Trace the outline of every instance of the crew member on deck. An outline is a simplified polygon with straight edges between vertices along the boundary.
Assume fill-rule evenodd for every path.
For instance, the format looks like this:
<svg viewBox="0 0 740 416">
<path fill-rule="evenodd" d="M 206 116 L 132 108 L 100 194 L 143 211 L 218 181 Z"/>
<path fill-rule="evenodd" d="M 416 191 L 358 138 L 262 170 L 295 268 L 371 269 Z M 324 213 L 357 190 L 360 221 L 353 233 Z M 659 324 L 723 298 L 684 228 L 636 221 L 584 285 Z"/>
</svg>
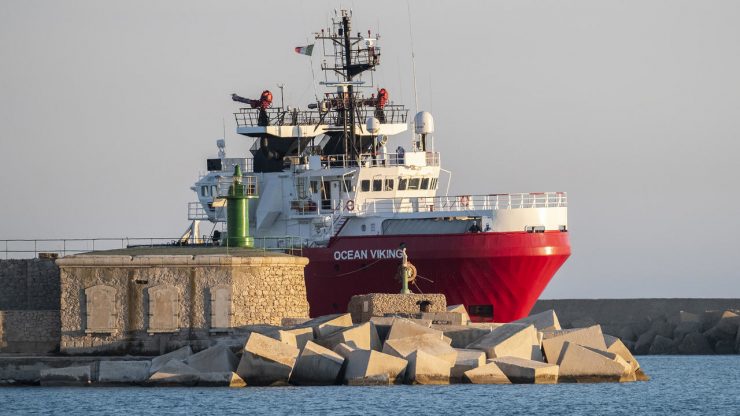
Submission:
<svg viewBox="0 0 740 416">
<path fill-rule="evenodd" d="M 476 220 L 474 220 L 473 223 L 469 229 L 469 232 L 474 233 L 479 233 L 482 231 Z"/>
</svg>

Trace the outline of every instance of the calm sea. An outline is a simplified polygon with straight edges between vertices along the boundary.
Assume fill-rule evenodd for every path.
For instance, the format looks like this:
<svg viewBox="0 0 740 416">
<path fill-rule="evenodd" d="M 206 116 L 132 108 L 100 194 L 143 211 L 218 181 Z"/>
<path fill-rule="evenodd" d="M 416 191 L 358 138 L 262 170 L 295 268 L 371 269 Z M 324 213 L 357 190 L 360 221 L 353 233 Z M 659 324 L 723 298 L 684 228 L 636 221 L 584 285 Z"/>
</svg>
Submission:
<svg viewBox="0 0 740 416">
<path fill-rule="evenodd" d="M 221 388 L 62 388 L 20 387 L 0 388 L 0 415 L 41 414 L 67 415 L 84 414 L 135 415 L 274 414 L 297 415 L 301 414 L 400 415 L 457 414 L 584 415 L 619 414 L 632 415 L 655 414 L 685 415 L 690 414 L 723 415 L 740 415 L 740 356 L 655 356 L 639 358 L 643 367 L 653 380 L 644 383 L 607 384 L 511 385 L 485 386 L 463 385 L 438 386 L 344 387 Z"/>
</svg>

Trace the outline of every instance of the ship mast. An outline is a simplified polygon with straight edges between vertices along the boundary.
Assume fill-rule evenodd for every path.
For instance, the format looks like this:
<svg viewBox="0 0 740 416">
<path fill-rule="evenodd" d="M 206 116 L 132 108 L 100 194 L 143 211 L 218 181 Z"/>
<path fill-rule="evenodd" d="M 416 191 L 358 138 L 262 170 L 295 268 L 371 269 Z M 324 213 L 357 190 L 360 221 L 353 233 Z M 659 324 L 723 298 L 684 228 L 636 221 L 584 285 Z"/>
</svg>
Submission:
<svg viewBox="0 0 740 416">
<path fill-rule="evenodd" d="M 325 61 L 322 64 L 322 71 L 336 73 L 338 82 L 325 82 L 324 85 L 334 85 L 338 87 L 337 100 L 343 105 L 338 109 L 342 115 L 342 124 L 344 143 L 344 156 L 353 161 L 358 161 L 361 151 L 358 141 L 355 125 L 359 122 L 357 108 L 359 98 L 355 90 L 362 82 L 353 80 L 356 76 L 368 70 L 373 70 L 379 62 L 379 50 L 374 43 L 374 39 L 365 38 L 358 32 L 356 36 L 352 36 L 351 12 L 347 10 L 341 10 L 341 19 L 333 21 L 333 28 L 329 28 L 328 33 L 323 30 L 315 35 L 316 40 L 331 41 L 334 48 L 333 52 L 328 52 L 324 45 L 325 56 L 333 57 L 334 62 L 330 64 Z"/>
</svg>

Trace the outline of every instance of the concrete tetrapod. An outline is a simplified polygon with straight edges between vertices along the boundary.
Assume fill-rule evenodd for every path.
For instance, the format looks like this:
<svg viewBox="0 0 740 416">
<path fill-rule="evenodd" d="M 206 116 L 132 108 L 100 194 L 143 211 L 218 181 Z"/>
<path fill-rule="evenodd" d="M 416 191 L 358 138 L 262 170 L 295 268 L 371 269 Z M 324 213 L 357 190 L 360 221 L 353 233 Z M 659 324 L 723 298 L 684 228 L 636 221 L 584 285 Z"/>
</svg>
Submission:
<svg viewBox="0 0 740 416">
<path fill-rule="evenodd" d="M 629 377 L 633 372 L 630 364 L 616 354 L 611 353 L 604 351 L 600 351 L 566 341 L 563 346 L 563 350 L 558 363 L 560 367 L 559 374 L 559 381 L 574 382 L 634 381 L 634 377 Z"/>
<path fill-rule="evenodd" d="M 395 383 L 403 378 L 407 365 L 407 360 L 372 350 L 362 350 L 358 349 L 349 353 L 344 379 L 345 383 L 349 385 L 386 385 Z"/>
<path fill-rule="evenodd" d="M 248 385 L 262 385 L 287 384 L 295 362 L 299 354 L 299 349 L 255 332 L 249 335 L 243 350 L 242 356 L 236 372 Z"/>
<path fill-rule="evenodd" d="M 512 383 L 543 384 L 555 384 L 558 380 L 558 366 L 556 365 L 515 357 L 502 357 L 489 360 L 488 363 L 495 363 Z"/>
<path fill-rule="evenodd" d="M 90 384 L 91 380 L 91 366 L 76 366 L 74 367 L 52 368 L 40 370 L 40 384 L 43 386 L 85 386 Z"/>
<path fill-rule="evenodd" d="M 228 348 L 223 346 L 214 346 L 192 355 L 185 360 L 186 364 L 200 372 L 211 372 L 230 373 L 235 371 L 239 361 L 235 354 Z"/>
<path fill-rule="evenodd" d="M 529 316 L 513 322 L 511 323 L 516 323 L 528 325 L 531 324 L 539 331 L 545 331 L 560 330 L 562 329 L 557 316 L 554 310 L 548 310 L 543 312 Z"/>
<path fill-rule="evenodd" d="M 495 361 L 464 372 L 464 379 L 474 384 L 511 384 L 511 382 Z"/>
<path fill-rule="evenodd" d="M 296 362 L 290 377 L 290 382 L 299 385 L 329 385 L 336 384 L 345 359 L 340 355 L 309 340 L 301 352 Z"/>
<path fill-rule="evenodd" d="M 192 354 L 192 350 L 190 346 L 183 347 L 152 359 L 151 364 L 149 371 L 150 375 L 155 373 L 163 366 L 173 359 L 175 359 L 183 361 L 188 358 Z"/>
<path fill-rule="evenodd" d="M 149 370 L 151 364 L 150 361 L 110 361 L 106 360 L 99 363 L 98 380 L 98 384 L 137 384 L 146 382 L 150 375 Z"/>
<path fill-rule="evenodd" d="M 545 337 L 542 343 L 542 350 L 544 351 L 545 357 L 548 363 L 557 363 L 562 349 L 565 342 L 569 342 L 576 343 L 580 345 L 594 348 L 602 351 L 606 351 L 607 347 L 605 343 L 603 334 L 599 325 L 595 325 L 590 327 L 564 331 L 556 331 L 552 333 L 545 333 Z"/>
<path fill-rule="evenodd" d="M 455 362 L 450 372 L 450 381 L 458 383 L 464 381 L 464 374 L 468 371 L 486 365 L 486 356 L 484 352 L 479 350 L 465 349 L 456 349 L 458 354 Z"/>
<path fill-rule="evenodd" d="M 384 353 L 408 360 L 410 355 L 415 351 L 422 350 L 429 354 L 445 361 L 449 367 L 454 367 L 458 352 L 444 341 L 440 340 L 438 334 L 425 334 L 414 336 L 387 340 L 382 348 Z"/>
<path fill-rule="evenodd" d="M 350 328 L 339 330 L 325 337 L 318 339 L 317 343 L 329 349 L 333 349 L 337 344 L 344 343 L 355 348 L 380 351 L 381 345 L 377 332 L 373 323 L 367 322 Z"/>
<path fill-rule="evenodd" d="M 449 384 L 450 380 L 451 368 L 448 361 L 444 360 L 426 352 L 422 349 L 417 349 L 408 356 L 408 365 L 405 377 L 405 382 L 411 384 Z"/>
<path fill-rule="evenodd" d="M 490 333 L 485 335 L 467 346 L 466 349 L 475 349 L 484 351 L 489 359 L 500 357 L 517 357 L 529 360 L 542 360 L 542 356 L 537 332 L 533 325 L 511 324 L 507 324 L 495 328 Z"/>
</svg>

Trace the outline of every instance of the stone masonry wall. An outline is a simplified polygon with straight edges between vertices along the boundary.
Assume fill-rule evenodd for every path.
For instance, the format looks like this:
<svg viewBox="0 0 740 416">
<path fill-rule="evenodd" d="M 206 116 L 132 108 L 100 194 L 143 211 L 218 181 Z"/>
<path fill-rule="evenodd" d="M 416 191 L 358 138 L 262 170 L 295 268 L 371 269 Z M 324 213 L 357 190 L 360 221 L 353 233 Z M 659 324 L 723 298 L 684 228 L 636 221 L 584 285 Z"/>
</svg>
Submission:
<svg viewBox="0 0 740 416">
<path fill-rule="evenodd" d="M 428 308 L 428 312 L 446 312 L 446 297 L 442 294 L 394 294 L 372 293 L 363 295 L 356 295 L 351 298 L 348 307 L 348 311 L 352 316 L 353 322 L 366 322 L 372 317 L 380 317 L 390 314 L 402 313 L 407 314 L 416 314 L 420 312 L 420 307 L 419 302 L 425 301 L 430 302 Z"/>
<path fill-rule="evenodd" d="M 156 354 L 188 344 L 198 348 L 206 347 L 213 332 L 211 327 L 210 290 L 220 284 L 231 287 L 231 329 L 253 324 L 280 324 L 282 317 L 308 317 L 308 311 L 303 270 L 308 259 L 290 256 L 236 257 L 225 255 L 193 256 L 69 256 L 58 261 L 61 268 L 61 351 L 67 353 L 128 352 L 133 353 Z M 116 288 L 113 331 L 94 333 L 88 332 L 85 290 L 97 285 L 104 285 Z M 165 285 L 177 288 L 177 331 L 153 332 L 150 327 L 149 289 Z"/>
<path fill-rule="evenodd" d="M 53 260 L 28 259 L 20 260 L 0 260 L 0 310 L 59 310 L 59 299 L 60 289 L 59 270 Z"/>
<path fill-rule="evenodd" d="M 59 311 L 0 311 L 0 353 L 47 353 L 57 351 L 60 337 L 60 320 Z"/>
</svg>

